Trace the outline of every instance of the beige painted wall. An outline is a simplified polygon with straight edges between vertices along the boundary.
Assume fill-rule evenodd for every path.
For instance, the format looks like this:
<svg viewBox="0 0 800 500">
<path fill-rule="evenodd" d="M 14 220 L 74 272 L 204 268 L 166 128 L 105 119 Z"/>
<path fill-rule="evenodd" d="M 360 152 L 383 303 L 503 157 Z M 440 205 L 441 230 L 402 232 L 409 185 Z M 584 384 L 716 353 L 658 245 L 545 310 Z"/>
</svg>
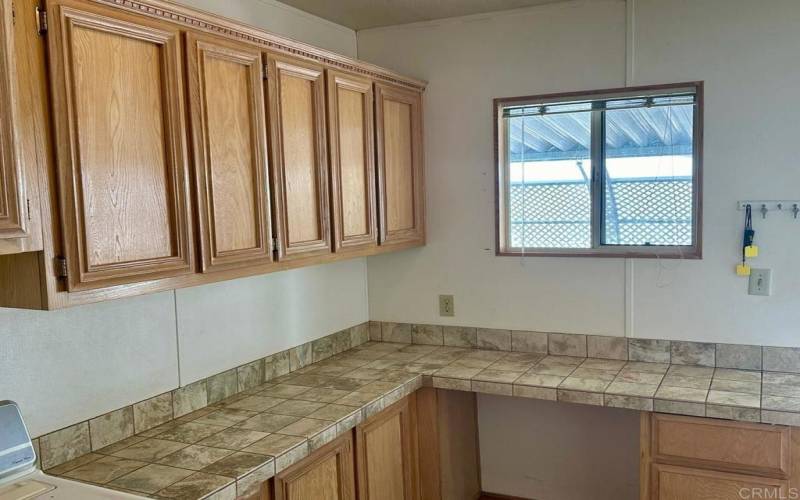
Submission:
<svg viewBox="0 0 800 500">
<path fill-rule="evenodd" d="M 312 267 L 159 294 L 49 312 L 35 312 L 0 308 L 0 399 L 11 399 L 20 403 L 31 433 L 36 436 L 147 398 L 229 368 L 368 320 L 365 259 L 357 259 L 328 265 Z M 276 2 L 265 0 L 234 0 L 230 1 L 194 0 L 187 3 L 256 25 L 268 30 L 351 56 L 355 55 L 355 32 Z"/>
<path fill-rule="evenodd" d="M 800 220 L 776 215 L 754 221 L 763 254 L 753 265 L 773 268 L 774 294 L 770 297 L 747 296 L 747 282 L 732 273 L 739 254 L 742 213 L 735 211 L 736 200 L 800 198 L 800 171 L 797 160 L 800 72 L 797 27 L 800 23 L 800 3 L 794 0 L 635 0 L 630 45 L 626 47 L 626 2 L 577 2 L 503 13 L 358 32 L 359 57 L 431 82 L 424 97 L 428 243 L 423 249 L 368 258 L 370 319 L 378 320 L 790 346 L 800 346 L 800 267 L 796 257 L 800 242 Z M 493 255 L 494 220 L 491 99 L 496 97 L 622 86 L 629 85 L 696 80 L 706 81 L 705 136 L 705 258 L 701 261 L 535 258 L 500 258 Z M 623 489 L 637 480 L 634 445 L 639 422 L 615 410 L 480 397 L 479 410 L 483 485 L 489 491 L 545 500 L 571 500 L 575 498 L 636 498 L 635 491 Z M 438 317 L 437 294 L 455 294 L 455 318 Z M 626 454 L 602 447 L 606 435 L 615 437 Z M 584 473 L 572 482 L 563 473 L 577 463 Z M 618 497 L 606 487 L 623 487 Z"/>
<path fill-rule="evenodd" d="M 360 58 L 430 81 L 424 100 L 428 246 L 415 251 L 368 258 L 371 320 L 482 326 L 560 332 L 607 334 L 686 340 L 800 346 L 800 268 L 796 257 L 800 242 L 800 222 L 785 213 L 754 222 L 763 255 L 752 266 L 773 268 L 773 297 L 747 296 L 747 282 L 732 273 L 739 257 L 743 214 L 734 210 L 738 199 L 800 199 L 797 142 L 800 76 L 797 27 L 800 16 L 800 3 L 793 0 L 754 1 L 750 0 L 635 0 L 634 41 L 628 50 L 634 84 L 706 80 L 704 192 L 704 260 L 698 261 L 632 260 L 591 258 L 502 258 L 494 256 L 494 178 L 491 98 L 496 97 L 621 86 L 626 83 L 626 3 L 614 0 L 559 4 L 519 11 L 358 32 Z M 438 317 L 437 294 L 455 294 L 455 318 Z"/>
</svg>

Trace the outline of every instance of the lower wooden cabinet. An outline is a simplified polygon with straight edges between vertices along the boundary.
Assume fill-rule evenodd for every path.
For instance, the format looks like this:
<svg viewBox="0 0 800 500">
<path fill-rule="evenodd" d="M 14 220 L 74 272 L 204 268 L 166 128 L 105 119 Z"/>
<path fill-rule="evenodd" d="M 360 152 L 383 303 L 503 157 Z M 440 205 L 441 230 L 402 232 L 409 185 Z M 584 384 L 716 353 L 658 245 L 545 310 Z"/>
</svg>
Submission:
<svg viewBox="0 0 800 500">
<path fill-rule="evenodd" d="M 418 488 L 416 414 L 416 395 L 412 394 L 381 412 L 356 428 L 356 456 L 359 496 L 359 500 L 414 500 L 419 497 Z"/>
<path fill-rule="evenodd" d="M 352 433 L 347 433 L 323 447 L 302 461 L 279 473 L 274 480 L 274 500 L 355 500 L 355 483 Z"/>
<path fill-rule="evenodd" d="M 640 500 L 736 500 L 762 498 L 783 499 L 798 486 L 800 454 L 800 435 L 791 427 L 671 415 L 642 413 L 640 487 Z"/>
</svg>

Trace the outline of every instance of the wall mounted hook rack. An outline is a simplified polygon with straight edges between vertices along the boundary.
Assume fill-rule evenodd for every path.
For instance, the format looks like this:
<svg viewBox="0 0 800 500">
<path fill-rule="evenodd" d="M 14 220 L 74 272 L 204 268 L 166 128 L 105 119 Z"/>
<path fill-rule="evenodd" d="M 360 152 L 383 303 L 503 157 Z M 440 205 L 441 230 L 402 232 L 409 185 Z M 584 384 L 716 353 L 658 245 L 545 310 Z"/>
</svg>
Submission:
<svg viewBox="0 0 800 500">
<path fill-rule="evenodd" d="M 737 209 L 742 211 L 746 209 L 747 205 L 750 205 L 752 210 L 760 212 L 763 218 L 766 218 L 767 214 L 771 212 L 786 212 L 792 214 L 793 218 L 797 219 L 800 214 L 800 200 L 745 200 L 737 202 Z"/>
</svg>

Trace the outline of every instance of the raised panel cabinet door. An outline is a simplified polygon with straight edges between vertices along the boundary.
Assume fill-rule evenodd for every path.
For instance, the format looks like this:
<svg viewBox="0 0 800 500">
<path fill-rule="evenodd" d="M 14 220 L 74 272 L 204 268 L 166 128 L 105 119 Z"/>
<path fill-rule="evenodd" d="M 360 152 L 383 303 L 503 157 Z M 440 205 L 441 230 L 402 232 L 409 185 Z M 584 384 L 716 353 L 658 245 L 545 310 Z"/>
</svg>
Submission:
<svg viewBox="0 0 800 500">
<path fill-rule="evenodd" d="M 283 260 L 327 254 L 331 252 L 331 236 L 329 216 L 329 194 L 328 187 L 324 97 L 324 75 L 322 66 L 271 54 L 267 56 L 268 66 L 269 115 L 272 158 L 272 182 L 274 197 L 274 220 L 278 241 L 278 259 Z"/>
<path fill-rule="evenodd" d="M 105 287 L 179 275 L 193 271 L 193 256 L 188 194 L 184 114 L 182 88 L 180 33 L 175 26 L 78 0 L 57 0 L 46 3 L 51 27 L 49 34 L 49 57 L 57 148 L 57 163 L 60 182 L 64 244 L 68 270 L 68 289 L 72 291 Z"/>
<path fill-rule="evenodd" d="M 358 479 L 359 500 L 418 500 L 416 434 L 415 430 L 416 422 L 413 395 L 401 400 L 384 410 L 356 428 L 356 459 Z"/>
<path fill-rule="evenodd" d="M 332 215 L 335 251 L 344 251 L 377 245 L 377 211 L 375 187 L 373 96 L 372 84 L 370 80 L 335 71 L 327 70 L 328 123 L 331 181 Z"/>
<path fill-rule="evenodd" d="M 424 243 L 424 187 L 422 157 L 422 123 L 421 96 L 418 92 L 379 83 L 375 84 L 378 188 L 380 220 L 380 244 Z"/>
<path fill-rule="evenodd" d="M 202 266 L 205 272 L 249 265 L 267 264 L 272 261 L 271 235 L 267 181 L 267 145 L 261 53 L 248 47 L 202 35 L 190 33 L 187 37 L 188 69 L 192 139 L 199 218 Z"/>
<path fill-rule="evenodd" d="M 274 480 L 274 500 L 355 500 L 355 477 L 353 459 L 353 434 L 349 432 L 314 452 L 310 456 L 298 463 L 277 474 Z"/>
<path fill-rule="evenodd" d="M 651 500 L 735 500 L 765 498 L 787 498 L 788 485 L 786 481 L 761 477 L 657 464 L 653 464 L 652 469 L 652 489 Z"/>
<path fill-rule="evenodd" d="M 0 4 L 0 238 L 17 238 L 26 236 L 25 211 L 23 206 L 25 198 L 23 179 L 15 142 L 14 129 L 14 96 L 15 78 L 12 58 L 14 54 L 14 32 L 12 23 L 11 3 L 4 0 Z"/>
</svg>

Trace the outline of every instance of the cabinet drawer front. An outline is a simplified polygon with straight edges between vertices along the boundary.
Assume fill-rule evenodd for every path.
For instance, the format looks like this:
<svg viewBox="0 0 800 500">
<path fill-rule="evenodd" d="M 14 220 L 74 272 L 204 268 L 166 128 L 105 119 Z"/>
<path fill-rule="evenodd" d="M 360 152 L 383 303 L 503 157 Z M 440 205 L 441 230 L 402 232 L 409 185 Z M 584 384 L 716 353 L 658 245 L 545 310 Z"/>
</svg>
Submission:
<svg viewBox="0 0 800 500">
<path fill-rule="evenodd" d="M 735 474 L 686 468 L 666 465 L 654 464 L 652 468 L 652 478 L 653 490 L 650 500 L 740 500 L 744 499 L 771 498 L 777 499 L 789 498 L 786 494 L 788 487 L 787 481 Z"/>
<path fill-rule="evenodd" d="M 50 58 L 58 151 L 58 164 L 63 200 L 64 236 L 68 262 L 70 290 L 88 289 L 178 275 L 192 271 L 191 229 L 188 222 L 187 167 L 185 156 L 185 129 L 180 60 L 180 32 L 170 25 L 80 2 L 65 0 L 47 4 L 55 28 L 50 39 Z"/>
<path fill-rule="evenodd" d="M 654 414 L 653 418 L 652 447 L 654 461 L 677 463 L 728 471 L 749 473 L 784 478 L 789 474 L 789 427 L 721 421 L 710 419 Z"/>
</svg>

